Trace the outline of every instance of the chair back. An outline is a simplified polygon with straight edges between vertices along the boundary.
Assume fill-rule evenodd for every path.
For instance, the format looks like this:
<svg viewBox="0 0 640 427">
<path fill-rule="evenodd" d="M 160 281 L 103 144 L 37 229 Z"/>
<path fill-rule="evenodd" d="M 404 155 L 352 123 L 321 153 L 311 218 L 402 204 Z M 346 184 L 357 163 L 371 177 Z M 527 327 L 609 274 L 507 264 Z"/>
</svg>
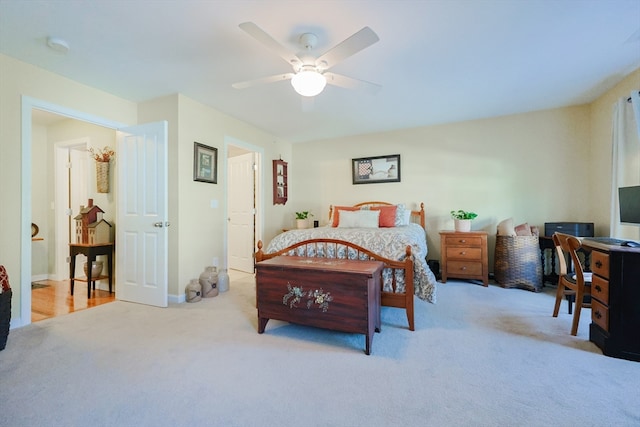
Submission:
<svg viewBox="0 0 640 427">
<path fill-rule="evenodd" d="M 560 265 L 560 276 L 572 273 L 568 270 L 565 253 L 571 257 L 574 272 L 576 276 L 576 282 L 580 285 L 584 285 L 585 279 L 582 263 L 577 252 L 581 246 L 581 242 L 574 236 L 556 232 L 552 237 L 557 251 Z"/>
</svg>

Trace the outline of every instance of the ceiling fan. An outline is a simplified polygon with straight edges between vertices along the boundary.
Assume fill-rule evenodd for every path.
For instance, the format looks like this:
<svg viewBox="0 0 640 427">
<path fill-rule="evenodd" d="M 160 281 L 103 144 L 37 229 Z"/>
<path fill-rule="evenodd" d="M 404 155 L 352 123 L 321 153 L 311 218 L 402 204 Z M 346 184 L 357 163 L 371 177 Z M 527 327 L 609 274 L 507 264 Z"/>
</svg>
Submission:
<svg viewBox="0 0 640 427">
<path fill-rule="evenodd" d="M 370 46 L 380 40 L 375 32 L 368 27 L 363 28 L 328 51 L 317 58 L 308 53 L 317 45 L 317 35 L 310 33 L 301 34 L 299 41 L 306 51 L 299 55 L 292 53 L 252 22 L 246 22 L 239 25 L 241 29 L 271 50 L 292 66 L 293 72 L 274 75 L 247 81 L 233 83 L 232 88 L 243 89 L 260 84 L 271 83 L 284 80 L 290 80 L 296 92 L 305 97 L 313 97 L 322 92 L 327 84 L 350 89 L 360 89 L 365 90 L 373 94 L 377 93 L 381 86 L 373 83 L 330 72 L 328 70 L 343 60 Z"/>
</svg>

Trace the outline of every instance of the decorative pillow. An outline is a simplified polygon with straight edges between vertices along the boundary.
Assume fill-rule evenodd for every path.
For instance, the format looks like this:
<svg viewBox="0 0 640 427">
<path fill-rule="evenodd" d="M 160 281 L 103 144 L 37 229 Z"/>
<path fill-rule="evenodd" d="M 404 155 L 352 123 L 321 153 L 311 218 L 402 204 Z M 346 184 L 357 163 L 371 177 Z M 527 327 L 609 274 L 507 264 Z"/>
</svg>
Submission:
<svg viewBox="0 0 640 427">
<path fill-rule="evenodd" d="M 378 228 L 379 222 L 380 211 L 372 210 L 367 210 L 349 211 L 343 210 L 340 216 L 338 227 L 341 228 Z"/>
<path fill-rule="evenodd" d="M 516 234 L 514 226 L 513 218 L 509 218 L 500 222 L 497 227 L 497 234 L 503 236 L 516 236 Z"/>
<path fill-rule="evenodd" d="M 515 232 L 517 236 L 532 236 L 531 229 L 528 223 L 524 223 L 515 227 Z"/>
<path fill-rule="evenodd" d="M 412 214 L 411 210 L 405 210 L 404 212 L 404 216 L 403 220 L 402 225 L 405 226 L 409 225 L 411 222 L 411 214 Z"/>
<path fill-rule="evenodd" d="M 10 290 L 9 278 L 6 270 L 4 266 L 0 264 L 0 293 L 6 292 Z"/>
<path fill-rule="evenodd" d="M 400 226 L 404 226 L 408 225 L 409 221 L 408 219 L 411 214 L 411 212 L 408 208 L 407 210 L 404 204 L 397 204 L 396 207 L 396 212 L 395 223 L 394 223 L 396 227 Z"/>
<path fill-rule="evenodd" d="M 379 227 L 394 227 L 396 218 L 397 206 L 374 206 L 369 209 L 373 211 L 380 211 L 379 220 Z"/>
<path fill-rule="evenodd" d="M 332 227 L 337 227 L 339 223 L 340 210 L 341 211 L 358 211 L 359 209 L 358 207 L 344 206 L 334 206 L 333 208 L 331 221 L 330 222 Z"/>
</svg>

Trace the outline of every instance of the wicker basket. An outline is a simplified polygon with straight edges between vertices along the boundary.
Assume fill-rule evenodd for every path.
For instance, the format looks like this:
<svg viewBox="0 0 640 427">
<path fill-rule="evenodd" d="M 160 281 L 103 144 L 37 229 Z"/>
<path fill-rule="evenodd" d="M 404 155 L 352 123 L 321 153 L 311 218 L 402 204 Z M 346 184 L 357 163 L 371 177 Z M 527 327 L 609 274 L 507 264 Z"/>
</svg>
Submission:
<svg viewBox="0 0 640 427">
<path fill-rule="evenodd" d="M 97 193 L 109 193 L 109 169 L 110 165 L 109 162 L 96 162 L 96 173 Z"/>
<path fill-rule="evenodd" d="M 494 274 L 495 281 L 504 288 L 519 288 L 537 292 L 541 291 L 542 285 L 542 266 L 538 236 L 498 236 L 496 238 Z"/>
</svg>

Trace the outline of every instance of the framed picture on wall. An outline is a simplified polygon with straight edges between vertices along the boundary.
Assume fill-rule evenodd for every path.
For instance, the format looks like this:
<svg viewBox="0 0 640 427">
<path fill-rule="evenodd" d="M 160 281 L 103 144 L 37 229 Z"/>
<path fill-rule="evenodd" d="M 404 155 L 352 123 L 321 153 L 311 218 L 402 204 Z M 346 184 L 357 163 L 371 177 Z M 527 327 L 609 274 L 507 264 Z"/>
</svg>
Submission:
<svg viewBox="0 0 640 427">
<path fill-rule="evenodd" d="M 217 184 L 217 148 L 211 147 L 194 141 L 194 181 L 212 183 Z"/>
<path fill-rule="evenodd" d="M 400 158 L 400 154 L 352 159 L 352 172 L 353 184 L 381 183 L 392 182 L 401 182 Z"/>
</svg>

